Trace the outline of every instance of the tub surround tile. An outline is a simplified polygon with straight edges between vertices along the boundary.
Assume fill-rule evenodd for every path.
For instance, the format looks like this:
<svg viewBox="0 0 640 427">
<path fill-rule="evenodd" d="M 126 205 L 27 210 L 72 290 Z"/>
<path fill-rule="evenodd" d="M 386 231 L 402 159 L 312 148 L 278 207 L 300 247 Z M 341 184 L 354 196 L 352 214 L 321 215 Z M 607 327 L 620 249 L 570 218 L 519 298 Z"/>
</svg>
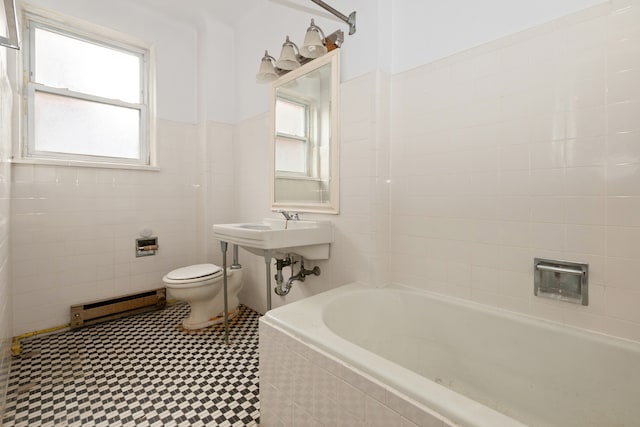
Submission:
<svg viewBox="0 0 640 427">
<path fill-rule="evenodd" d="M 609 287 L 624 288 L 634 290 L 640 290 L 640 281 L 628 281 L 627 278 L 637 273 L 638 269 L 640 269 L 640 260 L 636 259 L 608 257 L 604 260 L 603 279 Z"/>
<path fill-rule="evenodd" d="M 299 406 L 295 404 L 293 406 L 293 411 L 292 422 L 291 426 L 319 427 L 323 425 L 319 421 L 315 420 L 311 414 Z M 263 423 L 265 427 L 273 424 Z M 278 426 L 278 423 L 274 424 Z"/>
<path fill-rule="evenodd" d="M 627 307 L 640 304 L 633 268 L 620 265 L 640 258 L 640 205 L 637 201 L 640 178 L 640 87 L 638 77 L 640 63 L 640 2 L 629 0 L 599 5 L 391 77 L 391 130 L 394 138 L 390 163 L 393 176 L 390 216 L 391 276 L 409 286 L 450 294 L 466 287 L 460 278 L 470 276 L 466 298 L 634 340 L 640 333 L 640 322 Z M 534 256 L 588 262 L 593 293 L 589 307 L 573 307 L 567 304 L 550 305 L 533 296 L 530 271 Z M 410 264 L 428 266 L 452 241 L 471 247 L 471 258 L 447 259 L 469 274 L 423 275 L 401 260 L 411 259 Z M 462 211 L 449 201 L 456 195 L 468 201 Z M 450 176 L 466 174 L 470 179 L 452 184 Z M 512 250 L 529 256 L 504 259 Z M 430 244 L 421 246 L 416 235 L 430 240 Z M 473 225 L 470 231 L 465 228 L 461 218 Z"/>
<path fill-rule="evenodd" d="M 339 426 L 400 426 L 445 427 L 453 424 L 417 404 L 408 401 L 394 391 L 378 383 L 363 373 L 329 355 L 322 350 L 304 343 L 280 329 L 260 320 L 260 379 L 261 425 L 265 427 L 278 426 L 320 426 L 324 425 Z M 287 353 L 293 354 L 293 361 L 286 368 L 291 382 L 284 382 L 276 376 L 283 375 L 273 367 L 282 363 L 282 357 Z M 303 356 L 299 351 L 306 349 Z"/>
<path fill-rule="evenodd" d="M 445 427 L 448 425 L 448 421 L 431 411 L 415 403 L 403 396 L 399 396 L 394 390 L 388 390 L 388 397 L 389 407 L 401 414 L 403 414 L 402 425 L 414 425 L 422 427 Z"/>
<path fill-rule="evenodd" d="M 366 401 L 367 395 L 363 392 L 359 390 L 345 380 L 339 380 L 337 385 L 336 394 L 337 394 L 336 398 L 339 411 L 349 414 L 357 420 L 363 422 L 365 418 L 366 408 Z"/>
<path fill-rule="evenodd" d="M 374 427 L 384 427 L 394 425 L 399 425 L 402 421 L 401 416 L 396 412 L 371 397 L 367 397 L 365 405 L 365 421 L 366 425 Z"/>
</svg>

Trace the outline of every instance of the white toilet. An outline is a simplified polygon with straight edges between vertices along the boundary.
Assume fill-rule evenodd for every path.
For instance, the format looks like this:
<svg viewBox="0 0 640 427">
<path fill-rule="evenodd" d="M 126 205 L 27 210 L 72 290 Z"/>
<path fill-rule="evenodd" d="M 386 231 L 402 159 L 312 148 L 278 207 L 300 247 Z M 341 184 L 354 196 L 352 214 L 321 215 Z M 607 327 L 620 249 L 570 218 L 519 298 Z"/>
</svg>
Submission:
<svg viewBox="0 0 640 427">
<path fill-rule="evenodd" d="M 184 320 L 182 324 L 185 329 L 201 329 L 224 321 L 223 269 L 215 264 L 198 264 L 177 269 L 172 271 L 163 277 L 163 281 L 172 296 L 176 299 L 186 301 L 190 304 L 191 312 L 189 317 Z M 231 315 L 239 305 L 238 294 L 242 286 L 242 269 L 227 269 L 228 310 Z"/>
</svg>

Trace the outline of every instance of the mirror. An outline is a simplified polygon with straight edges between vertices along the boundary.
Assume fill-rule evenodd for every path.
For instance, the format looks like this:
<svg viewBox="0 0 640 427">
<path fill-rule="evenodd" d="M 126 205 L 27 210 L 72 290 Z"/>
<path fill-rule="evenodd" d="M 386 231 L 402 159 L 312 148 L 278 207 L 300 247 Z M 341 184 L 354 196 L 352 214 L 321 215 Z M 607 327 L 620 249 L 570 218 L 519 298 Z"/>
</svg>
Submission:
<svg viewBox="0 0 640 427">
<path fill-rule="evenodd" d="M 339 90 L 339 48 L 322 56 L 281 77 L 273 83 L 271 104 L 272 118 L 272 129 L 271 198 L 273 210 L 288 210 L 304 212 L 338 213 L 339 204 L 338 125 Z"/>
</svg>

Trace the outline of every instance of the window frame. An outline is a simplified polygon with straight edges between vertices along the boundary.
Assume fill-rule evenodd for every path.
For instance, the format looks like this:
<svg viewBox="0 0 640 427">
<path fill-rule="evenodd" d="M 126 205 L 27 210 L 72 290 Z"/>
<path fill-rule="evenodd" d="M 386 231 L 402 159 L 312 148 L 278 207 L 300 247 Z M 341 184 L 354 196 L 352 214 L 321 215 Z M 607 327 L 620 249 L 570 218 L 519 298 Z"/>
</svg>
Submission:
<svg viewBox="0 0 640 427">
<path fill-rule="evenodd" d="M 22 134 L 19 145 L 19 158 L 17 162 L 143 169 L 157 169 L 155 162 L 155 110 L 153 102 L 155 98 L 152 81 L 152 49 L 141 42 L 130 37 L 105 28 L 56 14 L 24 7 L 22 11 L 23 17 L 23 53 L 22 68 L 23 80 L 22 101 L 23 105 Z M 35 97 L 37 92 L 59 96 L 82 101 L 94 102 L 106 105 L 137 110 L 140 118 L 139 125 L 138 145 L 139 159 L 131 158 L 69 153 L 64 153 L 35 150 L 35 117 L 34 113 Z M 35 32 L 38 28 L 99 46 L 137 56 L 140 61 L 140 95 L 139 104 L 46 85 L 33 81 L 36 66 L 35 49 Z"/>
</svg>

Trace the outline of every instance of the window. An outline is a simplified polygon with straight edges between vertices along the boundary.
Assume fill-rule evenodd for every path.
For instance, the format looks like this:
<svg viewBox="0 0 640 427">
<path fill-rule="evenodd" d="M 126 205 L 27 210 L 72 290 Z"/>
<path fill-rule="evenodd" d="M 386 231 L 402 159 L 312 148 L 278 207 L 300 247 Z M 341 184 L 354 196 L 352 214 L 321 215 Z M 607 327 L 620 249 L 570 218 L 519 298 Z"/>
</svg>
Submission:
<svg viewBox="0 0 640 427">
<path fill-rule="evenodd" d="M 150 165 L 148 69 L 148 50 L 91 32 L 74 28 L 27 12 L 27 28 L 25 36 L 28 51 L 24 59 L 27 82 L 25 93 L 26 101 L 26 135 L 22 152 L 24 158 L 55 160 L 65 160 L 142 165 Z"/>
<path fill-rule="evenodd" d="M 309 176 L 308 154 L 309 136 L 309 107 L 303 104 L 278 97 L 276 101 L 276 121 L 277 125 L 276 134 L 276 162 L 275 169 L 280 172 L 293 175 Z"/>
</svg>

